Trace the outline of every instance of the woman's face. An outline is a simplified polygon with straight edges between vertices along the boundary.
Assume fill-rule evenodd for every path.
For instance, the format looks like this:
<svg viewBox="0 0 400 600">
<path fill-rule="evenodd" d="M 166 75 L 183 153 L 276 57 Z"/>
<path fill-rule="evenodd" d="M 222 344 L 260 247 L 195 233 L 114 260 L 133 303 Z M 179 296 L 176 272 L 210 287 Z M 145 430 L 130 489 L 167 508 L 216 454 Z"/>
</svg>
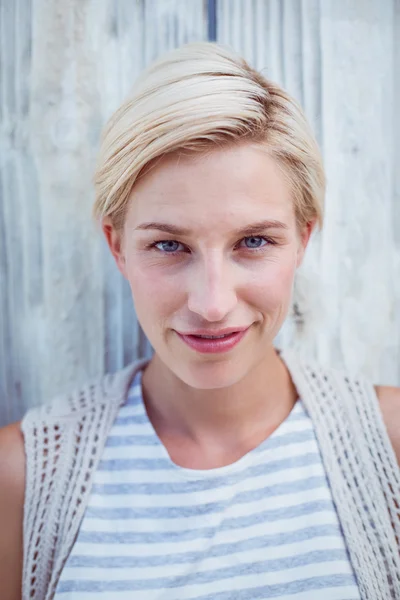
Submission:
<svg viewBox="0 0 400 600">
<path fill-rule="evenodd" d="M 119 268 L 130 284 L 137 315 L 143 329 L 159 358 L 180 379 L 190 386 L 201 389 L 210 389 L 230 386 L 242 379 L 267 356 L 290 305 L 294 276 L 310 234 L 310 227 L 299 233 L 296 225 L 294 208 L 288 183 L 274 160 L 259 145 L 248 143 L 193 156 L 170 155 L 157 162 L 135 185 L 129 201 L 122 237 L 104 220 L 104 231 Z M 212 340 L 200 336 L 220 336 L 227 333 L 225 337 Z"/>
</svg>

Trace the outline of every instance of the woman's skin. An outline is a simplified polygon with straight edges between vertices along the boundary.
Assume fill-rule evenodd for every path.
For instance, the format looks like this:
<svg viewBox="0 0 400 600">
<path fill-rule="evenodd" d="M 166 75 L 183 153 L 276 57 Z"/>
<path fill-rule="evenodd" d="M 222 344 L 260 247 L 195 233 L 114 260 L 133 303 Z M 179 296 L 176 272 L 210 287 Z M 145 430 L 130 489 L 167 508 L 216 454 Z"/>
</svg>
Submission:
<svg viewBox="0 0 400 600">
<path fill-rule="evenodd" d="M 143 375 L 143 392 L 149 417 L 174 462 L 187 468 L 206 469 L 230 464 L 258 445 L 278 427 L 293 407 L 297 394 L 286 368 L 273 347 L 273 341 L 287 313 L 290 303 L 295 272 L 301 262 L 313 227 L 312 223 L 300 229 L 297 225 L 289 186 L 285 175 L 267 152 L 259 146 L 246 143 L 195 156 L 171 155 L 153 164 L 134 187 L 122 231 L 115 230 L 109 218 L 104 219 L 103 230 L 119 268 L 130 284 L 138 318 L 156 353 Z M 5 600 L 20 600 L 24 482 L 24 449 L 19 423 L 0 430 L 0 589 Z M 248 328 L 242 340 L 227 352 L 206 354 L 190 348 L 178 334 L 198 332 L 215 334 L 226 328 Z M 400 463 L 400 388 L 377 387 L 377 391 L 388 432 Z M 180 228 L 179 232 L 166 232 L 168 228 Z"/>
<path fill-rule="evenodd" d="M 260 443 L 287 417 L 297 397 L 285 367 L 273 347 L 273 341 L 287 313 L 290 304 L 295 272 L 301 261 L 312 229 L 311 225 L 299 230 L 296 223 L 290 188 L 281 170 L 264 148 L 249 143 L 209 152 L 206 156 L 184 156 L 176 154 L 159 161 L 136 185 L 131 196 L 123 232 L 114 231 L 109 218 L 103 223 L 106 237 L 119 268 L 130 284 L 138 318 L 155 351 L 155 356 L 142 379 L 147 409 L 155 428 L 173 459 L 179 464 L 191 468 L 211 468 L 231 463 Z M 192 349 L 176 334 L 200 331 L 207 335 L 218 334 L 226 328 L 249 328 L 244 338 L 231 351 L 207 355 Z M 183 232 L 167 233 L 168 228 L 177 227 Z"/>
</svg>

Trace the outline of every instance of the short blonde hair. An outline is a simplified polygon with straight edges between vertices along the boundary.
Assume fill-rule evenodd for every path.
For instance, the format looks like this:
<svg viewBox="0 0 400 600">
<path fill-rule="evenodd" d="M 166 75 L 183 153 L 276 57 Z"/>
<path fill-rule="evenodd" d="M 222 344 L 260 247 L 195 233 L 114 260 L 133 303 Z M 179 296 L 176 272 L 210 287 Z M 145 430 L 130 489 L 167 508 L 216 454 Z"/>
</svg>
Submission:
<svg viewBox="0 0 400 600">
<path fill-rule="evenodd" d="M 175 151 L 201 152 L 237 142 L 248 141 L 262 143 L 283 168 L 292 186 L 297 221 L 301 226 L 315 219 L 321 227 L 325 186 L 325 179 L 321 156 L 310 127 L 298 103 L 276 84 L 270 82 L 230 49 L 215 43 L 201 42 L 188 44 L 166 54 L 147 68 L 136 82 L 131 95 L 111 117 L 103 132 L 94 183 L 96 193 L 94 215 L 98 220 L 108 215 L 117 227 L 123 224 L 129 196 L 137 178 L 152 161 Z"/>
</svg>

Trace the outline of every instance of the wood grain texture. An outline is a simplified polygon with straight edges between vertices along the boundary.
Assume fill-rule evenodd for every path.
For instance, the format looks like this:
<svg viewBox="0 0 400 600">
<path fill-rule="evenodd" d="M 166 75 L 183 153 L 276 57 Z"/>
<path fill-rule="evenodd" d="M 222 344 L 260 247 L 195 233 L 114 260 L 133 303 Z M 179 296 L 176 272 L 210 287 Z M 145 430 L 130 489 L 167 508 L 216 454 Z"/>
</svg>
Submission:
<svg viewBox="0 0 400 600">
<path fill-rule="evenodd" d="M 399 339 L 397 303 L 400 279 L 398 246 L 395 242 L 393 222 L 395 201 L 393 183 L 398 157 L 393 153 L 397 116 L 394 112 L 394 88 L 398 85 L 399 71 L 395 64 L 394 47 L 395 4 L 391 2 L 381 3 L 370 0 L 364 2 L 361 15 L 356 11 L 354 3 L 344 0 L 338 3 L 332 1 L 321 3 L 321 37 L 324 77 L 322 83 L 323 113 L 323 148 L 328 178 L 326 225 L 322 238 L 320 274 L 327 308 L 326 336 L 319 336 L 318 349 L 322 359 L 344 364 L 353 369 L 362 369 L 375 380 L 399 383 Z"/>
<path fill-rule="evenodd" d="M 283 85 L 303 106 L 322 148 L 327 174 L 326 224 L 322 233 L 315 236 L 296 281 L 293 312 L 277 340 L 283 345 L 297 346 L 323 363 L 362 371 L 377 381 L 396 384 L 400 383 L 399 304 L 399 165 L 397 153 L 399 124 L 397 113 L 400 74 L 399 63 L 399 1 L 382 3 L 372 0 L 356 3 L 346 0 L 320 2 L 291 0 L 249 3 L 244 0 L 224 0 L 219 4 L 218 39 L 234 47 L 269 78 Z"/>
<path fill-rule="evenodd" d="M 116 370 L 137 356 L 148 353 L 149 349 L 136 320 L 129 289 L 117 271 L 91 218 L 93 198 L 92 178 L 101 127 L 129 92 L 135 79 L 145 65 L 168 49 L 193 40 L 205 39 L 207 27 L 204 2 L 200 0 L 127 1 L 123 0 L 36 0 L 34 4 L 29 0 L 0 0 L 1 43 L 1 118 L 0 289 L 0 425 L 18 419 L 28 407 L 46 400 L 106 371 Z"/>
<path fill-rule="evenodd" d="M 44 401 L 106 371 L 114 370 L 150 350 L 137 322 L 128 287 L 119 275 L 90 216 L 93 199 L 92 177 L 101 127 L 127 94 L 140 71 L 164 50 L 207 37 L 207 2 L 201 0 L 0 0 L 0 425 L 18 419 L 28 407 Z M 400 384 L 400 121 L 400 0 L 360 0 L 217 0 L 216 5 L 216 40 L 232 46 L 268 77 L 286 87 L 303 106 L 322 148 L 328 177 L 325 229 L 314 238 L 295 285 L 293 310 L 279 337 L 280 344 L 297 346 L 323 363 L 362 371 L 379 383 Z"/>
</svg>

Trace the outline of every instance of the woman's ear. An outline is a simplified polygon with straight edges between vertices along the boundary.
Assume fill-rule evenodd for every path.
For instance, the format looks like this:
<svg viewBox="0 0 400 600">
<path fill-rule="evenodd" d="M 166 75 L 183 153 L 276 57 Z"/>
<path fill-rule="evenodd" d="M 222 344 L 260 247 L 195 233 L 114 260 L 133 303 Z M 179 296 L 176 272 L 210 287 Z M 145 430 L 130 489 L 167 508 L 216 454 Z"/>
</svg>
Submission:
<svg viewBox="0 0 400 600">
<path fill-rule="evenodd" d="M 316 224 L 316 218 L 303 226 L 299 233 L 299 245 L 297 255 L 297 267 L 299 267 L 303 260 L 306 248 L 307 248 L 311 235 L 315 228 Z"/>
<path fill-rule="evenodd" d="M 102 221 L 102 229 L 106 239 L 107 243 L 112 254 L 115 260 L 117 267 L 124 277 L 126 277 L 126 265 L 123 242 L 123 234 L 122 229 L 117 230 L 112 221 L 109 217 L 104 217 Z"/>
</svg>

